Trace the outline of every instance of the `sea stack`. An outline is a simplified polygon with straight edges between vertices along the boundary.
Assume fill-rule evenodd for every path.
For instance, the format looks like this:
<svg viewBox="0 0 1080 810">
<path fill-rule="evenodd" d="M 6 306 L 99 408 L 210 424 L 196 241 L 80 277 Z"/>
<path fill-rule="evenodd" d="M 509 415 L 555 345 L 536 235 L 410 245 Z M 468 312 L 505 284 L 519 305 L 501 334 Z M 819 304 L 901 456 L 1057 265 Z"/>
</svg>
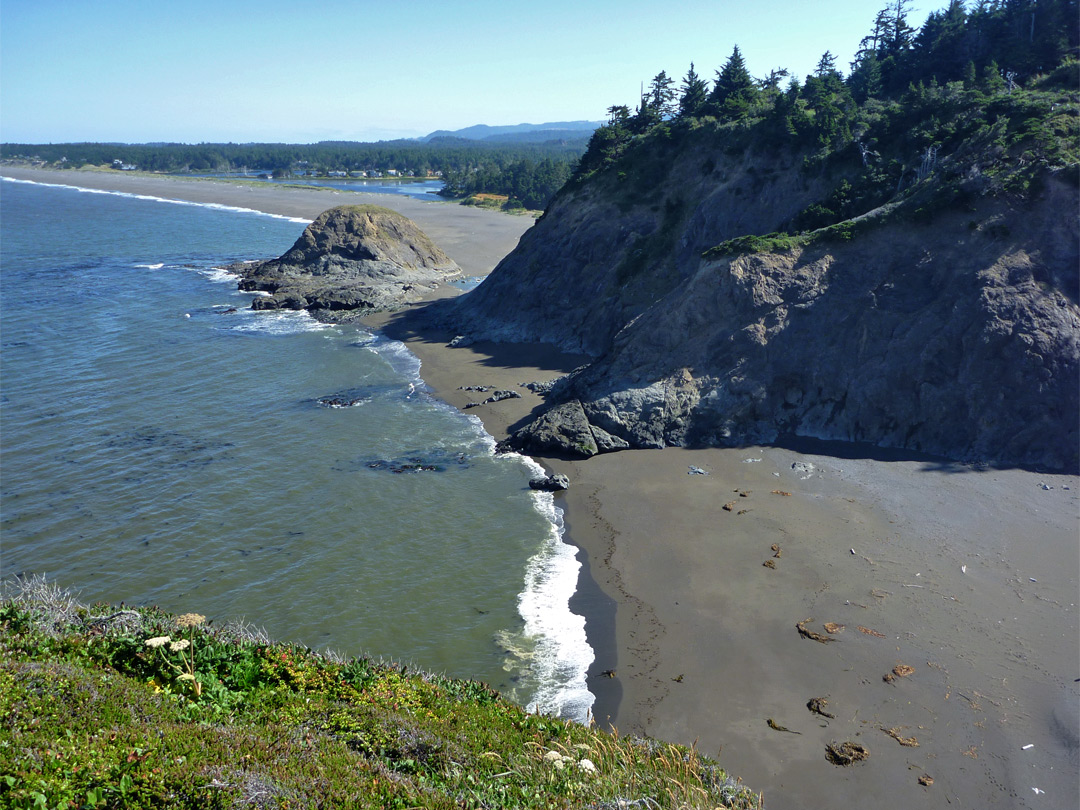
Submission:
<svg viewBox="0 0 1080 810">
<path fill-rule="evenodd" d="M 408 218 L 392 210 L 374 205 L 353 205 L 330 208 L 308 226 L 290 250 L 276 259 L 232 267 L 242 275 L 240 290 L 267 292 L 271 295 L 255 298 L 253 309 L 307 309 L 325 319 L 337 319 L 356 310 L 367 312 L 396 309 L 419 298 L 460 273 L 459 267 Z"/>
</svg>

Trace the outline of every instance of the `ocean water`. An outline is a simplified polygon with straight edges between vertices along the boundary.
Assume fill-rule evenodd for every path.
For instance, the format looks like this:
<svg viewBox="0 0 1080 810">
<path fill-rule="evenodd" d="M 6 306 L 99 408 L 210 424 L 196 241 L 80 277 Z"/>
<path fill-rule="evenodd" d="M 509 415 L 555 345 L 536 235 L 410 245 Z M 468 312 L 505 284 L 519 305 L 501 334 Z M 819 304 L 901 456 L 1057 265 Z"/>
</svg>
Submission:
<svg viewBox="0 0 1080 810">
<path fill-rule="evenodd" d="M 445 185 L 442 180 L 407 179 L 395 180 L 391 179 L 319 178 L 300 176 L 285 178 L 266 178 L 257 173 L 229 173 L 190 174 L 186 176 L 221 178 L 239 178 L 279 185 L 300 185 L 354 192 L 389 194 L 432 200 L 439 199 L 435 196 Z"/>
<path fill-rule="evenodd" d="M 561 540 L 561 516 L 549 495 L 528 490 L 537 465 L 520 456 L 498 456 L 478 420 L 446 406 L 425 392 L 419 361 L 402 345 L 358 328 L 317 323 L 305 313 L 256 312 L 221 265 L 281 254 L 307 223 L 253 212 L 4 180 L 0 193 L 0 578 L 36 573 L 79 591 L 82 600 L 154 604 L 170 610 L 204 613 L 218 623 L 240 618 L 265 628 L 272 637 L 349 654 L 370 654 L 488 683 L 522 704 L 582 720 L 593 702 L 584 680 L 592 655 L 581 618 L 568 609 L 579 567 L 573 548 Z"/>
</svg>

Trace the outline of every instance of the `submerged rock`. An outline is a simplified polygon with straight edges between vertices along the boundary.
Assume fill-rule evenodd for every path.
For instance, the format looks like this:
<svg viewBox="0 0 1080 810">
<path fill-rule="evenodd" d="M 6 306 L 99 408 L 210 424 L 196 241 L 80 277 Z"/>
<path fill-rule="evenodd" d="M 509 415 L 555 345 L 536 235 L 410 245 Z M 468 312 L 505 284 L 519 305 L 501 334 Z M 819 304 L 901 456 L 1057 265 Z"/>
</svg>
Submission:
<svg viewBox="0 0 1080 810">
<path fill-rule="evenodd" d="M 307 309 L 331 318 L 333 313 L 396 309 L 460 274 L 460 268 L 408 218 L 390 209 L 370 205 L 332 207 L 312 222 L 288 252 L 276 259 L 250 264 L 235 265 L 228 269 L 241 275 L 240 289 L 270 293 L 253 300 L 252 308 L 258 310 L 287 309 Z"/>
</svg>

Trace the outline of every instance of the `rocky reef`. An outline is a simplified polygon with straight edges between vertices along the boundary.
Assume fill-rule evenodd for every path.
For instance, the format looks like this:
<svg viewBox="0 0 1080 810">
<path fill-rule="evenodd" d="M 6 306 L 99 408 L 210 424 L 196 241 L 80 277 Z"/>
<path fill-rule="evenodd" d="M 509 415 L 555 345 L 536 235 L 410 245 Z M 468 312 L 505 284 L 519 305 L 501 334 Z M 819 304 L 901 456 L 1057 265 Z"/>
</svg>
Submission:
<svg viewBox="0 0 1080 810">
<path fill-rule="evenodd" d="M 253 301 L 253 309 L 308 309 L 326 318 L 352 311 L 374 311 L 394 309 L 419 298 L 460 273 L 459 267 L 408 218 L 390 209 L 372 205 L 337 206 L 325 212 L 309 225 L 290 250 L 278 258 L 253 264 L 235 265 L 229 269 L 241 275 L 240 289 L 270 293 Z"/>
</svg>

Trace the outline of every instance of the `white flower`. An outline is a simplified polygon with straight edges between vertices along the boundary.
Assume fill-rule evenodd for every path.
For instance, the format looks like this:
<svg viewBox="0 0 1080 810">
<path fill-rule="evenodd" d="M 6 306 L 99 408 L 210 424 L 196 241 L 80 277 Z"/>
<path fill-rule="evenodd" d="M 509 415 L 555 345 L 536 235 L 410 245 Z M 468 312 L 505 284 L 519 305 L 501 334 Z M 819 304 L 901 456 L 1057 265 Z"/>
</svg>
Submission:
<svg viewBox="0 0 1080 810">
<path fill-rule="evenodd" d="M 162 636 L 148 639 L 145 641 L 145 645 L 151 648 L 158 648 L 171 641 L 170 636 Z"/>
<path fill-rule="evenodd" d="M 563 760 L 563 755 L 559 752 L 555 750 L 549 750 L 544 756 L 544 760 L 551 762 L 557 762 Z"/>
<path fill-rule="evenodd" d="M 170 651 L 181 651 L 188 648 L 190 645 L 190 641 L 185 639 L 181 639 L 173 642 L 170 645 Z"/>
<path fill-rule="evenodd" d="M 597 770 L 595 765 L 591 760 L 584 758 L 579 761 L 578 765 L 581 769 L 587 773 L 595 774 Z"/>
<path fill-rule="evenodd" d="M 200 614 L 191 613 L 187 613 L 180 616 L 176 619 L 178 625 L 183 628 L 192 627 L 202 624 L 205 620 L 205 616 Z"/>
</svg>

